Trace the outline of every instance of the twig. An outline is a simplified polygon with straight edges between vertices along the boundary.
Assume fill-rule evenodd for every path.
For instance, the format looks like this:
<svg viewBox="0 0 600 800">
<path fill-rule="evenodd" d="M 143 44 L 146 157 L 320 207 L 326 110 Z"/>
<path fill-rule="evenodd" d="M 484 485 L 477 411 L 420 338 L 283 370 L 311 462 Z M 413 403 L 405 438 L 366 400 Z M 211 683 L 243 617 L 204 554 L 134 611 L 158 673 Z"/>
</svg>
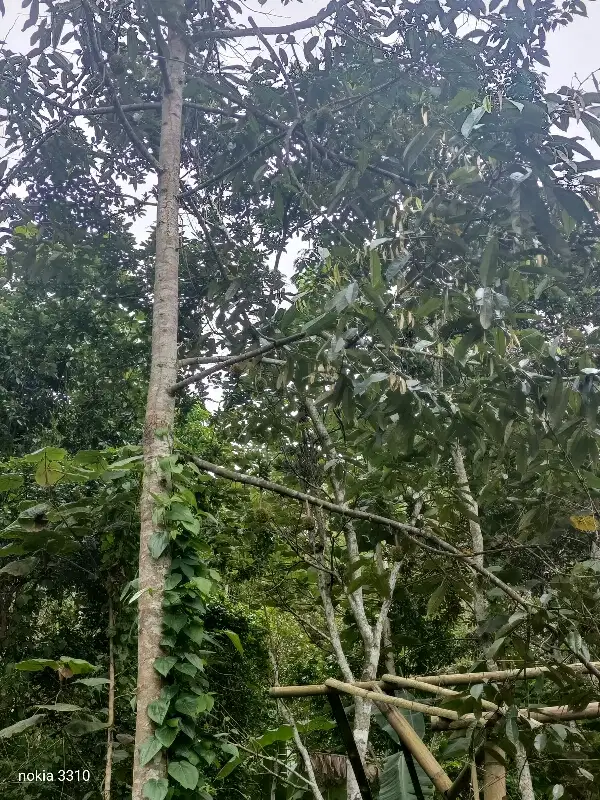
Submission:
<svg viewBox="0 0 600 800">
<path fill-rule="evenodd" d="M 337 2 L 331 2 L 317 14 L 304 20 L 281 26 L 273 26 L 263 27 L 259 30 L 265 35 L 284 35 L 316 26 L 323 22 L 327 18 L 351 2 L 351 0 L 337 0 Z M 251 28 L 231 29 L 222 29 L 206 31 L 195 33 L 193 37 L 194 41 L 203 41 L 209 39 L 226 39 L 247 37 L 256 35 L 256 28 L 252 27 Z"/>
<path fill-rule="evenodd" d="M 216 175 L 204 181 L 193 188 L 188 189 L 182 193 L 181 198 L 185 199 L 197 193 L 218 183 L 230 174 L 236 171 L 255 155 L 259 154 L 273 144 L 283 139 L 287 136 L 287 132 L 281 133 L 274 136 L 263 143 L 257 146 L 243 156 L 237 161 Z"/>
<path fill-rule="evenodd" d="M 300 332 L 283 338 L 274 340 L 263 346 L 247 352 L 232 356 L 215 364 L 202 372 L 193 375 L 178 382 L 173 386 L 169 390 L 172 395 L 179 390 L 191 384 L 204 379 L 209 376 L 231 365 L 252 359 L 270 351 L 299 340 L 307 338 L 306 332 Z M 186 366 L 197 362 L 196 358 L 184 359 L 179 362 L 179 366 Z"/>
</svg>

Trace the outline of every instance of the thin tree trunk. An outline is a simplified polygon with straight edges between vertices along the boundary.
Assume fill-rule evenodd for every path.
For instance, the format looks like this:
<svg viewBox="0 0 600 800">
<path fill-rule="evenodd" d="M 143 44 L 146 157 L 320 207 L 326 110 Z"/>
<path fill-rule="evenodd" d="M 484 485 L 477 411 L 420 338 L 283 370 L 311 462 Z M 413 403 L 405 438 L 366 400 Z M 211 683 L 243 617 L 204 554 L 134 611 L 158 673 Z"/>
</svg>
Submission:
<svg viewBox="0 0 600 800">
<path fill-rule="evenodd" d="M 535 796 L 532 781 L 529 763 L 525 749 L 520 740 L 516 745 L 516 754 L 515 758 L 517 771 L 519 788 L 522 800 L 535 800 Z"/>
<path fill-rule="evenodd" d="M 142 800 L 144 783 L 151 778 L 160 779 L 166 775 L 166 762 L 162 751 L 144 767 L 140 763 L 140 747 L 152 734 L 153 726 L 146 712 L 148 704 L 158 698 L 161 688 L 160 676 L 153 667 L 154 660 L 161 655 L 160 641 L 162 636 L 164 580 L 169 568 L 168 556 L 153 560 L 149 551 L 149 540 L 161 527 L 153 518 L 154 506 L 153 496 L 165 489 L 158 463 L 160 459 L 170 454 L 174 412 L 174 399 L 168 390 L 176 381 L 177 359 L 179 239 L 179 191 L 183 93 L 185 74 L 186 45 L 176 27 L 169 27 L 167 68 L 171 90 L 164 92 L 162 108 L 161 135 L 159 160 L 161 168 L 158 178 L 158 196 L 151 366 L 143 441 L 144 447 L 144 472 L 140 502 L 139 588 L 145 591 L 139 596 L 138 617 L 138 668 L 136 729 L 132 800 Z M 176 15 L 183 7 L 181 0 L 172 3 L 171 13 Z"/>
<path fill-rule="evenodd" d="M 105 776 L 103 790 L 104 800 L 110 800 L 111 796 L 112 764 L 113 762 L 113 732 L 115 717 L 114 711 L 115 689 L 114 644 L 113 646 L 114 617 L 110 583 L 108 589 L 108 618 L 109 640 L 109 684 L 108 689 L 107 746 Z"/>
<path fill-rule="evenodd" d="M 468 520 L 471 534 L 471 544 L 474 555 L 473 559 L 480 567 L 484 567 L 484 545 L 483 536 L 479 520 L 479 512 L 478 505 L 472 493 L 464 461 L 463 451 L 459 443 L 455 443 L 452 454 L 456 473 L 460 483 L 460 490 L 465 502 L 473 516 Z M 484 800 L 501 800 L 506 793 L 506 769 L 503 763 L 490 757 L 486 757 L 485 766 L 485 777 Z M 522 800 L 535 800 L 529 764 L 524 747 L 518 742 L 516 757 L 519 787 Z M 475 619 L 478 625 L 482 623 L 487 616 L 487 603 L 479 575 L 474 577 L 475 581 L 474 592 L 474 603 Z M 495 669 L 496 665 L 492 662 L 488 662 L 488 669 Z"/>
</svg>

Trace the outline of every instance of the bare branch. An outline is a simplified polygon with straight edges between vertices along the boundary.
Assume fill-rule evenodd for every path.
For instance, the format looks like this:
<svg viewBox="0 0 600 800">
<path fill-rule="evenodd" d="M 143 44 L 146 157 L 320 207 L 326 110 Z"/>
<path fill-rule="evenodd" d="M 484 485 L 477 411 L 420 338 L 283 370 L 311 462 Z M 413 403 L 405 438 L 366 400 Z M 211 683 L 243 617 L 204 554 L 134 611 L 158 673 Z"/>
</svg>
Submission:
<svg viewBox="0 0 600 800">
<path fill-rule="evenodd" d="M 232 481 L 254 486 L 342 515 L 383 525 L 400 532 L 420 547 L 424 542 L 430 542 L 444 552 L 460 560 L 485 577 L 519 605 L 527 610 L 535 608 L 534 604 L 520 595 L 513 589 L 488 570 L 474 563 L 470 554 L 464 553 L 427 529 L 421 529 L 409 524 L 368 512 L 331 502 L 325 499 L 313 496 L 264 479 L 231 470 L 192 456 L 192 460 L 199 468 Z"/>
<path fill-rule="evenodd" d="M 259 356 L 290 343 L 307 338 L 307 333 L 301 332 L 275 340 L 254 350 L 232 356 L 223 361 L 217 363 L 202 372 L 193 375 L 178 382 L 170 388 L 170 393 L 173 394 L 185 387 L 193 383 L 200 381 L 213 374 L 234 364 L 249 360 Z M 179 362 L 179 366 L 183 366 L 199 362 L 194 358 L 192 359 L 184 359 Z"/>
<path fill-rule="evenodd" d="M 266 36 L 275 35 L 285 35 L 317 26 L 330 16 L 331 16 L 351 2 L 351 0 L 334 0 L 317 14 L 304 20 L 280 26 L 269 26 L 260 28 L 261 33 Z M 203 41 L 213 39 L 229 39 L 256 36 L 256 27 L 251 28 L 229 29 L 224 29 L 205 31 L 195 33 L 193 37 L 194 41 Z"/>
</svg>

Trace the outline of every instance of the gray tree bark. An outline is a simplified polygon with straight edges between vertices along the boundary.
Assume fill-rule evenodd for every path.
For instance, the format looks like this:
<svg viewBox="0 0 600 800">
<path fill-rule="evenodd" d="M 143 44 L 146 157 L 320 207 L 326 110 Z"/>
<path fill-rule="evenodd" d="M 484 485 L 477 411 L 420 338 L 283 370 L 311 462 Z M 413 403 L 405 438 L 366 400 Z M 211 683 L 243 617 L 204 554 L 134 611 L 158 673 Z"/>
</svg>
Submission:
<svg viewBox="0 0 600 800">
<path fill-rule="evenodd" d="M 143 440 L 144 452 L 144 471 L 140 503 L 139 589 L 144 590 L 138 600 L 138 664 L 135 750 L 132 789 L 132 800 L 142 800 L 144 784 L 150 779 L 160 779 L 166 776 L 166 760 L 162 752 L 143 767 L 140 762 L 140 746 L 153 734 L 153 725 L 146 712 L 148 704 L 159 697 L 162 680 L 152 665 L 161 654 L 160 642 L 162 637 L 164 580 L 169 568 L 169 559 L 165 556 L 154 560 L 149 551 L 149 542 L 153 534 L 160 530 L 160 523 L 155 520 L 153 495 L 165 490 L 158 461 L 170 454 L 175 405 L 169 389 L 176 381 L 177 367 L 179 238 L 179 194 L 183 93 L 185 75 L 186 45 L 176 28 L 170 27 L 168 37 L 167 69 L 171 91 L 165 91 L 163 97 L 159 162 L 157 219 L 151 366 Z M 181 0 L 175 0 L 171 14 L 183 8 Z"/>
</svg>

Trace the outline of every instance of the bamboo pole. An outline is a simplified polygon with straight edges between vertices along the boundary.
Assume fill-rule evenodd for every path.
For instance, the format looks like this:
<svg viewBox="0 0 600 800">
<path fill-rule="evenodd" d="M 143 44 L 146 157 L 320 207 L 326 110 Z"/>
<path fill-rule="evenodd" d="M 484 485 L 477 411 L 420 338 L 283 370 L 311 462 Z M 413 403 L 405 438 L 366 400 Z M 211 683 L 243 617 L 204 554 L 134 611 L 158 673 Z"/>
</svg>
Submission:
<svg viewBox="0 0 600 800">
<path fill-rule="evenodd" d="M 462 673 L 422 676 L 416 676 L 415 680 L 434 685 L 446 685 L 475 684 L 489 682 L 501 682 L 511 680 L 526 680 L 550 673 L 560 673 L 560 669 L 564 669 L 574 673 L 588 672 L 586 666 L 582 664 L 570 664 L 557 667 L 525 667 L 518 669 L 492 671 L 473 673 Z M 600 668 L 600 662 L 590 662 L 596 668 Z"/>
<path fill-rule="evenodd" d="M 557 706 L 532 709 L 524 708 L 519 710 L 518 716 L 531 719 L 543 724 L 560 721 L 568 721 L 594 719 L 600 718 L 600 702 L 594 702 L 580 710 L 572 710 L 565 706 Z M 468 727 L 474 722 L 480 725 L 487 725 L 495 721 L 497 712 L 487 712 L 477 719 L 474 714 L 467 714 L 454 721 L 442 720 L 432 720 L 432 730 L 438 730 L 459 729 Z"/>
<path fill-rule="evenodd" d="M 459 716 L 457 712 L 453 710 L 442 708 L 400 698 L 386 695 L 379 691 L 375 691 L 359 687 L 354 684 L 345 683 L 334 679 L 328 679 L 325 685 L 340 692 L 351 695 L 374 701 L 380 701 L 383 695 L 386 704 L 412 711 L 424 713 L 430 716 L 436 716 L 455 721 L 459 721 Z M 371 682 L 369 686 L 378 685 L 376 682 Z"/>
<path fill-rule="evenodd" d="M 409 678 L 387 674 L 383 675 L 378 685 L 383 688 L 387 685 L 391 685 L 417 689 L 424 692 L 430 692 L 432 686 L 467 685 L 490 682 L 500 682 L 512 680 L 529 680 L 545 674 L 554 673 L 560 674 L 561 668 L 576 674 L 587 672 L 585 665 L 579 664 L 571 664 L 558 667 L 525 667 L 517 669 L 492 671 L 472 673 L 460 673 L 424 676 L 417 676 Z M 332 690 L 325 684 L 299 686 L 285 686 L 271 687 L 269 694 L 274 697 L 297 697 L 326 695 Z M 373 682 L 365 681 L 358 681 L 351 684 L 357 687 L 367 689 L 371 686 Z M 593 666 L 600 668 L 600 662 L 592 662 Z"/>
<path fill-rule="evenodd" d="M 426 693 L 433 694 L 443 697 L 455 697 L 461 694 L 459 691 L 449 689 L 415 679 L 386 674 L 382 676 L 381 684 L 387 684 L 395 687 L 412 689 Z M 486 700 L 480 700 L 482 707 L 495 712 L 503 711 L 498 705 Z"/>
<path fill-rule="evenodd" d="M 506 800 L 507 796 L 506 783 L 506 766 L 504 752 L 496 746 L 487 745 L 485 751 L 485 773 L 483 789 L 483 794 L 484 800 Z"/>
<path fill-rule="evenodd" d="M 431 780 L 437 790 L 444 795 L 452 786 L 452 781 L 407 720 L 390 706 L 389 701 L 394 698 L 388 697 L 380 693 L 373 692 L 369 693 L 380 697 L 375 703 L 379 709 L 386 717 L 389 723 L 403 744 L 412 754 L 414 758 Z"/>
</svg>

